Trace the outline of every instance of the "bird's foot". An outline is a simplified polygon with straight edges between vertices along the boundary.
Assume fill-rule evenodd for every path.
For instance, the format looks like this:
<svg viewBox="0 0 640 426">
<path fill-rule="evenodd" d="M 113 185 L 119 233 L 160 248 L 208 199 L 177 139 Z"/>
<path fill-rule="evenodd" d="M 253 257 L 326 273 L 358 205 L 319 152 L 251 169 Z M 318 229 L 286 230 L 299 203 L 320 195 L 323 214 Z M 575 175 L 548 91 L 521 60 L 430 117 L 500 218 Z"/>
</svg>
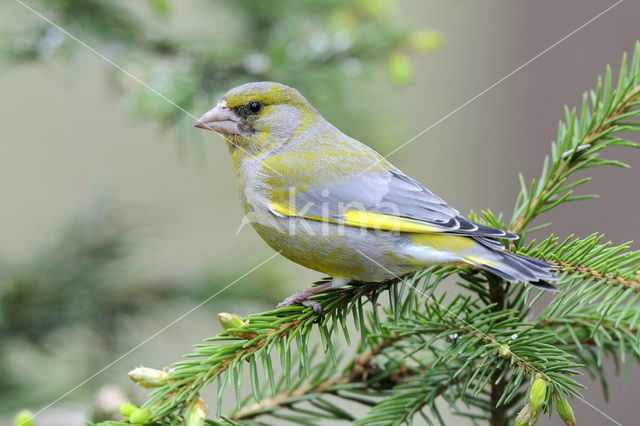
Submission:
<svg viewBox="0 0 640 426">
<path fill-rule="evenodd" d="M 328 282 L 293 294 L 277 305 L 278 308 L 289 306 L 295 304 L 300 304 L 307 307 L 311 307 L 315 314 L 319 317 L 322 315 L 323 310 L 321 304 L 315 301 L 309 300 L 309 297 L 327 290 L 332 287 L 332 283 Z"/>
<path fill-rule="evenodd" d="M 380 303 L 377 303 L 375 299 L 374 301 L 373 294 L 373 290 L 374 289 L 370 290 L 363 294 L 367 297 L 372 306 L 380 306 Z"/>
</svg>

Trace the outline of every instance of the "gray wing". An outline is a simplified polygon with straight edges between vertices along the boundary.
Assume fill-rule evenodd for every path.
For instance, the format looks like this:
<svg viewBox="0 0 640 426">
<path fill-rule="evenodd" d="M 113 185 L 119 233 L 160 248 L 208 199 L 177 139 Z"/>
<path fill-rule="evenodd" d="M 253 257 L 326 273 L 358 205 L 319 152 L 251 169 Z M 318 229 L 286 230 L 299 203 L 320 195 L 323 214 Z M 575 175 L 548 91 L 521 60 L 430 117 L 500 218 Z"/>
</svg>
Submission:
<svg viewBox="0 0 640 426">
<path fill-rule="evenodd" d="M 502 230 L 475 223 L 463 217 L 443 200 L 418 182 L 395 169 L 382 173 L 378 171 L 342 178 L 339 182 L 295 192 L 294 201 L 297 209 L 303 209 L 305 217 L 329 218 L 333 220 L 340 221 L 345 211 L 356 209 L 410 219 L 432 226 L 437 227 L 450 234 L 471 236 L 483 244 L 495 249 L 502 248 L 501 244 L 492 238 L 514 239 L 518 237 Z"/>
<path fill-rule="evenodd" d="M 410 218 L 428 223 L 435 224 L 447 229 L 448 233 L 457 233 L 477 237 L 478 241 L 488 244 L 495 243 L 502 247 L 500 243 L 490 239 L 491 238 L 517 239 L 517 236 L 499 229 L 475 223 L 460 215 L 458 211 L 449 206 L 446 202 L 415 180 L 401 172 L 391 171 L 391 176 L 389 190 L 382 200 L 401 204 L 401 216 Z"/>
</svg>

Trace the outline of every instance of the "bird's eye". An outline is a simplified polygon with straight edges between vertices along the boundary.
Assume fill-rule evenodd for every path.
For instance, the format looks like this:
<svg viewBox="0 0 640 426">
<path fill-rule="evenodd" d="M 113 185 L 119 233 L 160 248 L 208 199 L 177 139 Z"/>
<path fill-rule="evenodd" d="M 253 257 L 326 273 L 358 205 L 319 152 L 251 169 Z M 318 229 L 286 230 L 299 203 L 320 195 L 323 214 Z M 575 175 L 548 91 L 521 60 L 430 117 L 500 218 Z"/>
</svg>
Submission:
<svg viewBox="0 0 640 426">
<path fill-rule="evenodd" d="M 262 105 L 261 103 L 256 101 L 251 101 L 247 106 L 248 111 L 252 114 L 256 114 L 261 111 L 262 107 Z"/>
</svg>

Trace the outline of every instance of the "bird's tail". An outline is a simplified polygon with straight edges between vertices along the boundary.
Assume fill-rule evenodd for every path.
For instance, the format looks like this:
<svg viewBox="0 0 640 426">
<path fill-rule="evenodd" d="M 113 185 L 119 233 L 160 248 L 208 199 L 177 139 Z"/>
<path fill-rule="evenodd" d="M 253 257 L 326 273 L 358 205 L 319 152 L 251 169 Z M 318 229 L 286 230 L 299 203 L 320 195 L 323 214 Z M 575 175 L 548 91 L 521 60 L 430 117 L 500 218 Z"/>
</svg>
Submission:
<svg viewBox="0 0 640 426">
<path fill-rule="evenodd" d="M 549 282 L 557 280 L 557 277 L 553 274 L 554 266 L 544 261 L 507 252 L 501 252 L 487 249 L 483 256 L 467 256 L 464 260 L 469 263 L 480 268 L 488 271 L 510 282 L 528 282 L 535 286 L 546 290 L 557 291 L 557 287 Z"/>
</svg>

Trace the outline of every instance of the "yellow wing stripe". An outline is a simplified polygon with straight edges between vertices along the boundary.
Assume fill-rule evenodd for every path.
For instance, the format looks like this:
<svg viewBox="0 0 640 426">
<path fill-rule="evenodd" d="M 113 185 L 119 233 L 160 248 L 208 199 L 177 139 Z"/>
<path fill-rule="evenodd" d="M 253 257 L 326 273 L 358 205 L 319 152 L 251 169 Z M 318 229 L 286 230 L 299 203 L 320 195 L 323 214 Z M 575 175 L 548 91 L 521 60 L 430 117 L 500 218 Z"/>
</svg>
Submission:
<svg viewBox="0 0 640 426">
<path fill-rule="evenodd" d="M 466 255 L 465 260 L 474 265 L 482 265 L 490 267 L 496 268 L 500 267 L 496 263 L 479 257 L 473 256 L 467 256 Z"/>
<path fill-rule="evenodd" d="M 415 244 L 422 246 L 433 248 L 439 251 L 443 251 L 452 253 L 461 254 L 461 255 L 474 247 L 475 243 L 472 238 L 467 237 L 442 234 L 419 234 L 411 236 L 410 240 Z"/>
<path fill-rule="evenodd" d="M 427 225 L 420 221 L 379 213 L 370 212 L 359 210 L 349 210 L 343 213 L 343 220 L 331 218 L 308 215 L 300 215 L 291 209 L 287 205 L 279 203 L 272 203 L 273 210 L 282 215 L 302 217 L 307 219 L 345 225 L 349 226 L 389 231 L 413 233 L 433 233 L 444 232 L 443 228 Z"/>
<path fill-rule="evenodd" d="M 271 203 L 272 209 L 276 212 L 280 214 L 285 216 L 296 217 L 300 217 L 312 220 L 328 222 L 334 223 L 338 223 L 337 221 L 326 218 L 310 215 L 299 215 L 295 211 L 290 209 L 287 205 L 279 203 Z"/>
<path fill-rule="evenodd" d="M 414 233 L 437 232 L 442 232 L 442 228 L 427 225 L 419 221 L 380 213 L 368 212 L 360 210 L 350 210 L 344 213 L 345 222 L 347 225 L 389 231 Z"/>
</svg>

